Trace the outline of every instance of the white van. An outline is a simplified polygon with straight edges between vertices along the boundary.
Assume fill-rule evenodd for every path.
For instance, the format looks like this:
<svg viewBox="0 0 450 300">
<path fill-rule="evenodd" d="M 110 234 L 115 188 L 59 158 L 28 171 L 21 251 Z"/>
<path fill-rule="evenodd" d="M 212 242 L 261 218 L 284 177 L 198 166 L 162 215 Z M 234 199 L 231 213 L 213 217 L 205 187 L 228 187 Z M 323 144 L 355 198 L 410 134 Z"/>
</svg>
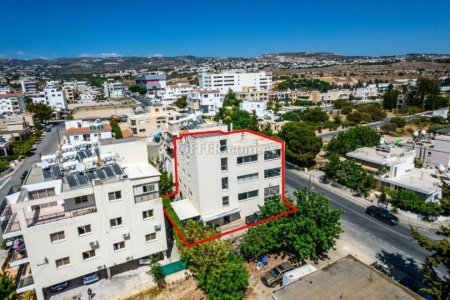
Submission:
<svg viewBox="0 0 450 300">
<path fill-rule="evenodd" d="M 307 264 L 295 269 L 285 273 L 282 280 L 282 286 L 284 286 L 300 279 L 312 273 L 318 269 L 309 264 Z"/>
</svg>

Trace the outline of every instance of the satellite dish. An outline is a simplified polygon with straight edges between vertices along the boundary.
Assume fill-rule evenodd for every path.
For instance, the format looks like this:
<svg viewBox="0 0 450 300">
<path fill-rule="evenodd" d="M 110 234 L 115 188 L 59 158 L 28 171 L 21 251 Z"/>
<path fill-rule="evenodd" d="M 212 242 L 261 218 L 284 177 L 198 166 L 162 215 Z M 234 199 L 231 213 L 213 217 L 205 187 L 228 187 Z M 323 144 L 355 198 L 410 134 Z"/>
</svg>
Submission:
<svg viewBox="0 0 450 300">
<path fill-rule="evenodd" d="M 439 172 L 444 173 L 446 170 L 446 168 L 441 164 L 439 164 L 438 168 Z"/>
<path fill-rule="evenodd" d="M 75 166 L 75 171 L 78 172 L 83 172 L 86 168 L 84 164 L 82 163 L 77 163 Z"/>
<path fill-rule="evenodd" d="M 413 132 L 414 137 L 417 137 L 419 135 L 418 131 L 414 131 L 414 134 Z"/>
<path fill-rule="evenodd" d="M 379 143 L 381 145 L 383 145 L 385 143 L 385 139 L 382 137 L 381 136 Z"/>
</svg>

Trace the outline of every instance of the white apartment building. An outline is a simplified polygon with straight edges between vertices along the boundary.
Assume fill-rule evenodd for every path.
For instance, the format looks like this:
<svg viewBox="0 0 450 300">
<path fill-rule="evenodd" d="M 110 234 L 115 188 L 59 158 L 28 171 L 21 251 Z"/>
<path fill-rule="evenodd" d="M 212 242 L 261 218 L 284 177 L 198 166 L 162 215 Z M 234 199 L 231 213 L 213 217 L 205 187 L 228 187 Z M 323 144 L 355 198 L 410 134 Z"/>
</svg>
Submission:
<svg viewBox="0 0 450 300">
<path fill-rule="evenodd" d="M 35 103 L 43 103 L 48 105 L 54 109 L 55 110 L 64 110 L 68 108 L 67 100 L 66 99 L 65 94 L 61 89 L 54 85 L 47 85 L 44 89 L 44 91 L 37 94 L 31 96 L 32 101 Z"/>
<path fill-rule="evenodd" d="M 66 121 L 65 124 L 64 138 L 65 146 L 69 144 L 75 146 L 83 143 L 85 144 L 90 142 L 95 143 L 102 139 L 108 139 L 112 138 L 112 130 L 111 126 L 108 122 L 104 122 L 97 120 L 94 122 L 79 120 L 73 120 L 71 121 Z"/>
<path fill-rule="evenodd" d="M 7 93 L 3 94 L 0 94 L 0 114 L 7 114 L 20 113 L 24 106 L 24 94 L 20 93 Z"/>
<path fill-rule="evenodd" d="M 0 95 L 3 94 L 7 94 L 11 93 L 11 88 L 8 86 L 0 86 Z"/>
<path fill-rule="evenodd" d="M 89 87 L 88 83 L 85 81 L 77 81 L 74 83 L 75 87 L 76 93 L 79 94 L 85 90 Z"/>
<path fill-rule="evenodd" d="M 223 95 L 221 95 L 219 90 L 209 89 L 205 90 L 193 90 L 187 93 L 187 100 L 189 111 L 192 113 L 202 114 L 210 116 L 214 116 L 219 110 L 219 109 L 223 107 Z"/>
<path fill-rule="evenodd" d="M 416 158 L 423 162 L 424 166 L 429 167 L 436 167 L 442 165 L 446 170 L 450 169 L 450 135 L 438 135 L 432 140 L 424 140 L 410 141 L 404 144 L 403 143 L 403 147 L 415 150 Z"/>
<path fill-rule="evenodd" d="M 244 71 L 240 71 L 237 70 L 233 71 L 228 71 L 221 73 L 216 74 L 212 74 L 204 72 L 199 74 L 199 85 L 200 89 L 219 89 L 222 94 L 226 94 L 230 89 L 236 92 L 240 92 L 246 88 L 252 87 L 258 90 L 272 90 L 272 73 L 264 71 L 259 72 L 255 73 L 247 73 Z"/>
<path fill-rule="evenodd" d="M 197 135 L 185 135 L 178 143 L 178 160 L 179 200 L 171 204 L 181 221 L 189 219 L 197 219 L 207 224 L 223 225 L 255 213 L 264 204 L 266 199 L 282 192 L 282 171 L 281 142 L 259 136 L 250 131 L 237 132 L 221 133 L 216 132 Z"/>
<path fill-rule="evenodd" d="M 104 83 L 103 88 L 104 86 L 104 93 L 105 97 L 110 98 L 122 98 L 123 96 L 123 88 L 122 83 L 118 82 L 113 82 L 108 80 L 108 81 Z"/>
<path fill-rule="evenodd" d="M 413 150 L 386 145 L 375 147 L 366 147 L 360 148 L 352 152 L 346 154 L 347 157 L 352 158 L 361 163 L 363 167 L 372 171 L 381 173 L 376 178 L 379 182 L 381 187 L 385 187 L 397 190 L 400 189 L 405 189 L 413 191 L 421 198 L 427 201 L 434 201 L 442 197 L 442 193 L 440 187 L 440 180 L 434 177 L 433 171 L 428 169 L 417 169 L 414 165 L 415 151 Z"/>
<path fill-rule="evenodd" d="M 171 107 L 165 106 L 153 106 L 147 108 L 147 112 L 143 113 L 136 113 L 129 116 L 127 120 L 129 126 L 133 134 L 141 138 L 145 138 L 150 136 L 161 132 L 161 128 L 164 127 L 167 122 L 177 120 L 184 116 L 180 112 L 176 111 Z"/>
<path fill-rule="evenodd" d="M 43 156 L 41 162 L 33 166 L 20 191 L 7 196 L 8 204 L 2 226 L 4 239 L 9 239 L 8 244 L 12 244 L 9 262 L 9 267 L 17 270 L 18 282 L 17 293 L 34 289 L 38 300 L 42 300 L 52 294 L 49 287 L 62 282 L 69 281 L 71 287 L 80 284 L 82 276 L 95 273 L 101 278 L 110 278 L 116 274 L 135 267 L 135 260 L 157 254 L 163 256 L 167 248 L 167 244 L 162 202 L 159 190 L 159 172 L 147 162 L 146 144 L 136 140 L 112 140 L 102 140 L 98 148 L 78 149 L 78 158 L 65 160 L 59 151 L 53 155 Z"/>
<path fill-rule="evenodd" d="M 21 78 L 20 80 L 22 91 L 23 93 L 30 94 L 36 93 L 38 89 L 38 82 L 29 78 Z"/>
<path fill-rule="evenodd" d="M 258 118 L 264 118 L 267 114 L 267 101 L 259 100 L 255 100 L 253 101 L 245 101 L 240 103 L 240 110 L 244 110 L 252 114 L 254 111 Z"/>
<path fill-rule="evenodd" d="M 353 90 L 351 94 L 356 98 L 362 100 L 368 100 L 372 97 L 375 97 L 379 95 L 378 90 L 376 87 L 372 87 L 368 86 L 366 87 L 358 88 L 354 90 Z"/>
<path fill-rule="evenodd" d="M 187 96 L 188 93 L 193 90 L 198 88 L 192 85 L 180 84 L 176 84 L 178 85 L 171 85 L 167 86 L 163 89 L 159 90 L 156 91 L 156 96 L 162 99 L 163 100 L 168 101 L 175 100 L 183 96 Z"/>
<path fill-rule="evenodd" d="M 171 121 L 169 121 L 160 127 L 160 133 L 161 145 L 159 148 L 159 158 L 166 170 L 173 174 L 174 172 L 174 145 L 173 143 L 174 139 L 184 133 L 193 132 L 218 131 L 216 130 L 226 131 L 228 130 L 227 126 L 221 123 L 209 120 L 205 120 L 197 115 L 190 115 Z"/>
</svg>

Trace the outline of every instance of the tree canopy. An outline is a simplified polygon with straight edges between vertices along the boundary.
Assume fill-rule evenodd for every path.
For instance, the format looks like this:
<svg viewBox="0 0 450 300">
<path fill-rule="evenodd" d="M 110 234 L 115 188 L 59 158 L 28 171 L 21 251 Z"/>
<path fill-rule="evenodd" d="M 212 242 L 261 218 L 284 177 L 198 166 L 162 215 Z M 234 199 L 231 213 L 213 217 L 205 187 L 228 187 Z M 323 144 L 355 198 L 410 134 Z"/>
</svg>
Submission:
<svg viewBox="0 0 450 300">
<path fill-rule="evenodd" d="M 322 81 L 318 79 L 288 79 L 283 81 L 277 85 L 278 90 L 303 90 L 308 91 L 317 90 L 321 92 L 325 92 L 330 88 L 330 84 L 324 81 Z"/>
<path fill-rule="evenodd" d="M 246 259 L 251 260 L 256 260 L 265 254 L 275 252 L 284 251 L 292 255 L 301 260 L 308 259 L 316 259 L 331 248 L 335 246 L 336 241 L 342 231 L 339 221 L 341 215 L 341 211 L 330 208 L 328 199 L 323 195 L 302 190 L 294 192 L 295 201 L 298 212 L 250 228 L 244 236 L 241 242 L 241 252 Z M 276 198 L 267 202 L 261 208 L 262 217 L 266 218 L 288 210 L 290 209 Z"/>
<path fill-rule="evenodd" d="M 351 128 L 345 132 L 340 132 L 337 137 L 333 137 L 326 147 L 328 153 L 336 153 L 341 155 L 345 155 L 346 153 L 362 147 L 370 147 L 378 145 L 381 137 L 379 133 L 374 129 L 370 127 L 366 126 L 356 126 L 358 127 Z"/>
<path fill-rule="evenodd" d="M 48 105 L 44 103 L 34 103 L 30 98 L 26 98 L 26 110 L 29 112 L 35 113 L 37 118 L 41 123 L 45 123 L 52 118 L 53 114 L 53 109 Z"/>
<path fill-rule="evenodd" d="M 147 89 L 141 86 L 137 85 L 134 85 L 129 87 L 129 90 L 134 93 L 138 93 L 142 95 L 145 95 L 147 93 Z"/>
<path fill-rule="evenodd" d="M 397 109 L 398 105 L 398 96 L 400 95 L 400 91 L 390 88 L 383 94 L 383 108 L 389 110 Z"/>
<path fill-rule="evenodd" d="M 234 248 L 229 240 L 215 239 L 214 240 L 188 248 L 179 242 L 178 245 L 181 257 L 186 261 L 189 269 L 194 275 L 203 291 L 207 294 L 209 299 L 223 299 L 236 300 L 243 299 L 248 283 L 249 274 L 242 258 L 237 257 L 234 252 Z M 218 233 L 215 229 L 200 224 L 190 219 L 186 224 L 184 231 L 185 236 L 189 243 L 212 236 Z"/>
<path fill-rule="evenodd" d="M 0 299 L 9 300 L 13 300 L 16 294 L 16 287 L 14 278 L 8 273 L 4 271 L 0 273 Z"/>
<path fill-rule="evenodd" d="M 283 125 L 278 135 L 281 139 L 285 141 L 286 156 L 288 160 L 301 166 L 310 166 L 314 164 L 314 160 L 316 156 L 320 151 L 322 147 L 322 138 L 316 137 L 315 132 L 311 127 L 303 123 L 297 122 L 290 122 L 284 125 Z"/>
<path fill-rule="evenodd" d="M 422 268 L 424 276 L 424 282 L 428 287 L 423 290 L 437 300 L 447 300 L 450 294 L 450 276 L 442 277 L 437 273 L 436 268 L 441 265 L 446 269 L 447 273 L 450 273 L 450 241 L 445 238 L 435 241 L 428 238 L 421 234 L 414 228 L 410 224 L 410 227 L 413 237 L 418 241 L 419 245 L 428 250 L 432 254 L 427 257 L 422 265 Z M 445 230 L 449 230 L 448 225 Z"/>
</svg>

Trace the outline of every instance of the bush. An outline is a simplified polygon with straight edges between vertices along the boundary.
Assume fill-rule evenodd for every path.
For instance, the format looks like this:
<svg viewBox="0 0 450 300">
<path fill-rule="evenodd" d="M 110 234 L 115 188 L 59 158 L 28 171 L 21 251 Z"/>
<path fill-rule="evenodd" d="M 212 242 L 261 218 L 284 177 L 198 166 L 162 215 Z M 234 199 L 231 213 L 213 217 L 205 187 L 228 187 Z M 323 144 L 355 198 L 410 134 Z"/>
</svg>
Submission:
<svg viewBox="0 0 450 300">
<path fill-rule="evenodd" d="M 337 137 L 333 137 L 326 147 L 326 149 L 329 154 L 336 153 L 341 155 L 345 155 L 346 153 L 362 147 L 370 147 L 378 145 L 381 137 L 379 133 L 374 129 L 370 127 L 359 126 L 350 129 L 345 132 L 340 132 Z"/>
<path fill-rule="evenodd" d="M 397 128 L 402 128 L 406 125 L 406 121 L 403 118 L 399 117 L 393 117 L 392 119 L 391 117 L 390 123 L 395 124 Z"/>
<path fill-rule="evenodd" d="M 342 106 L 341 113 L 345 115 L 346 115 L 352 112 L 352 107 L 350 106 L 344 106 L 343 108 Z"/>
</svg>

